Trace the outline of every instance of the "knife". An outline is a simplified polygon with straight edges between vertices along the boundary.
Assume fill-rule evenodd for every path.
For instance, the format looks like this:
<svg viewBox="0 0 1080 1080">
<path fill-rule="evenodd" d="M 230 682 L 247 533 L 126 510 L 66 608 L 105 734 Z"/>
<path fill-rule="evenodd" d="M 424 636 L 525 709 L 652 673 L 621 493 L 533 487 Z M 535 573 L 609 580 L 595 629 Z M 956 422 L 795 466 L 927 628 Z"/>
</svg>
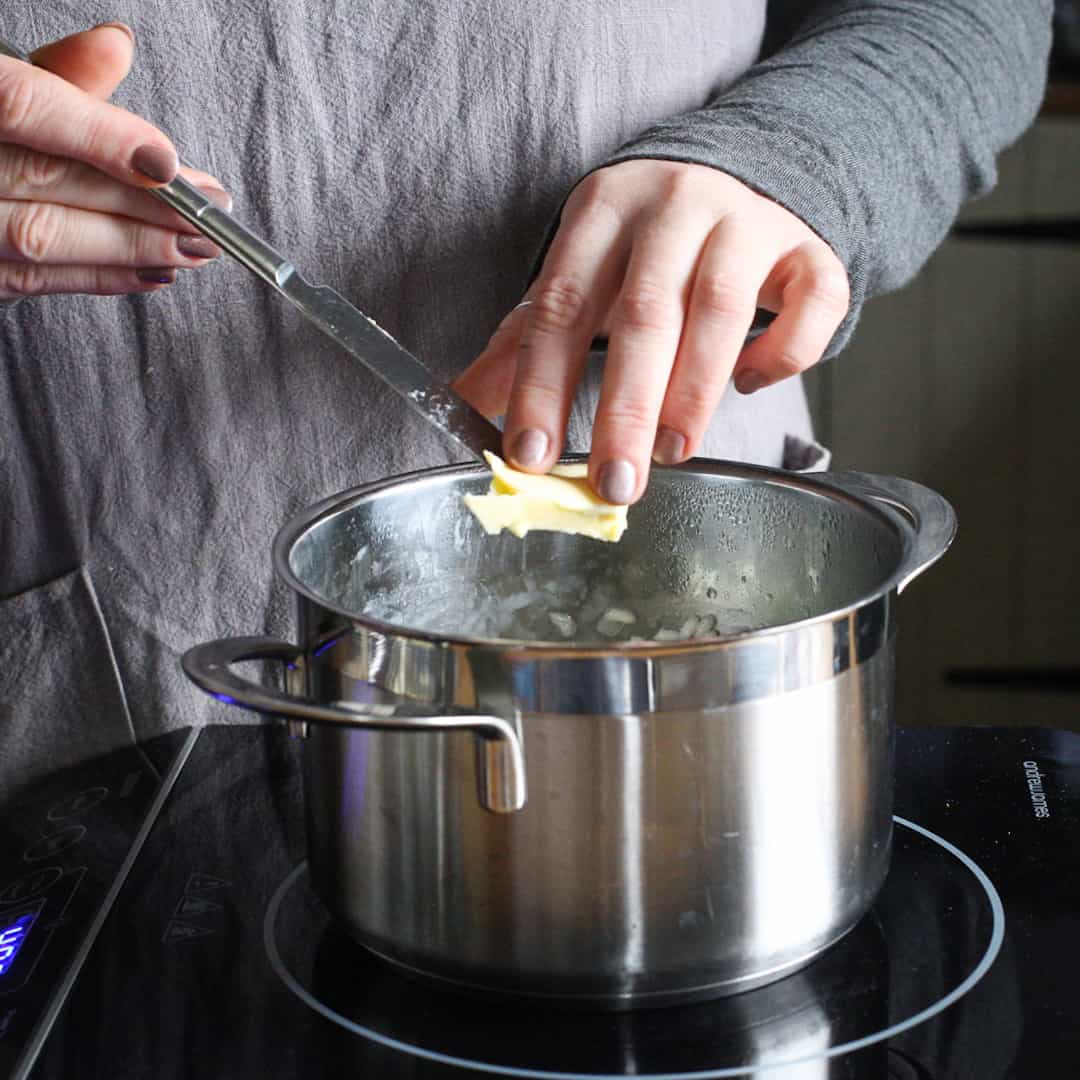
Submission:
<svg viewBox="0 0 1080 1080">
<path fill-rule="evenodd" d="M 291 303 L 310 321 L 398 394 L 418 413 L 481 461 L 485 450 L 501 455 L 502 432 L 449 387 L 437 379 L 431 371 L 372 320 L 330 287 L 313 284 L 302 276 L 291 261 L 225 211 L 215 205 L 201 191 L 178 175 L 169 183 L 148 190 Z M 13 45 L 0 39 L 0 53 L 33 64 L 29 56 Z"/>
</svg>

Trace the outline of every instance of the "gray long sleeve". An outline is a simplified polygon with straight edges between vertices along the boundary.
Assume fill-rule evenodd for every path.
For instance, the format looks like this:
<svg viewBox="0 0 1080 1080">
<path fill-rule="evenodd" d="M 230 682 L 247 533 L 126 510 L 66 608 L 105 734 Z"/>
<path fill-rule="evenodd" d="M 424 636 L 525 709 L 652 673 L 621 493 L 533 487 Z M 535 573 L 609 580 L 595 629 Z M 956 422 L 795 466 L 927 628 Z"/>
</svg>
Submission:
<svg viewBox="0 0 1080 1080">
<path fill-rule="evenodd" d="M 1051 33 L 1052 0 L 835 0 L 801 7 L 807 13 L 788 40 L 702 109 L 659 123 L 630 142 L 605 164 L 636 158 L 657 158 L 705 164 L 722 169 L 795 213 L 831 245 L 849 272 L 852 308 L 828 349 L 834 355 L 850 337 L 864 299 L 906 283 L 940 243 L 965 199 L 987 192 L 996 181 L 995 156 L 1021 133 L 1035 116 L 1044 88 Z"/>
</svg>

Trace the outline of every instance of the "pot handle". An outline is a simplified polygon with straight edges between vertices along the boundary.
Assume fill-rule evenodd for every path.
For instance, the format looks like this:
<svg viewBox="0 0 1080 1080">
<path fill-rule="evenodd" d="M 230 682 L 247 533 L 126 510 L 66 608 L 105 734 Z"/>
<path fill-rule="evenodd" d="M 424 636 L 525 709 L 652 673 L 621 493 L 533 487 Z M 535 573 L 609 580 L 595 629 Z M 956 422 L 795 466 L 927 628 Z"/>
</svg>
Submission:
<svg viewBox="0 0 1080 1080">
<path fill-rule="evenodd" d="M 402 698 L 396 703 L 363 703 L 353 702 L 321 703 L 253 682 L 237 674 L 230 665 L 247 660 L 276 660 L 292 667 L 303 661 L 304 651 L 294 644 L 268 637 L 238 637 L 207 642 L 189 649 L 180 660 L 186 676 L 204 691 L 230 705 L 295 720 L 345 727 L 406 732 L 424 732 L 469 729 L 477 734 L 478 799 L 483 806 L 492 812 L 507 813 L 523 808 L 526 797 L 524 758 L 519 736 L 513 725 L 503 717 L 455 711 L 433 714 L 431 707 Z"/>
<path fill-rule="evenodd" d="M 906 479 L 858 472 L 821 473 L 822 478 L 849 493 L 872 500 L 899 513 L 913 525 L 915 532 L 914 542 L 898 572 L 897 593 L 902 592 L 907 585 L 942 556 L 950 546 L 956 534 L 957 521 L 954 509 L 944 497 L 928 487 Z"/>
</svg>

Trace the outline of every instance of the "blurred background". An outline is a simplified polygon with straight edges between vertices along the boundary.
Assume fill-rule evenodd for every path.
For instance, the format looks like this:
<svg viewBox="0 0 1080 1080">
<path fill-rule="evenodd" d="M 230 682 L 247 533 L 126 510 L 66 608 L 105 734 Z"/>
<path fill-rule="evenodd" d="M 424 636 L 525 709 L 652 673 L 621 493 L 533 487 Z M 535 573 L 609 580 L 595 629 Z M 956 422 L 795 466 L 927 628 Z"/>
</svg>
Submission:
<svg viewBox="0 0 1080 1080">
<path fill-rule="evenodd" d="M 900 611 L 898 717 L 902 725 L 995 724 L 1052 726 L 1080 731 L 1080 1 L 1058 6 L 1051 82 L 1037 124 L 1001 159 L 999 185 L 991 195 L 970 205 L 947 242 L 906 290 L 868 303 L 852 343 L 840 357 L 809 374 L 807 381 L 819 436 L 834 452 L 833 466 L 905 476 L 931 485 L 954 503 L 960 530 L 953 549 L 905 593 Z"/>
</svg>

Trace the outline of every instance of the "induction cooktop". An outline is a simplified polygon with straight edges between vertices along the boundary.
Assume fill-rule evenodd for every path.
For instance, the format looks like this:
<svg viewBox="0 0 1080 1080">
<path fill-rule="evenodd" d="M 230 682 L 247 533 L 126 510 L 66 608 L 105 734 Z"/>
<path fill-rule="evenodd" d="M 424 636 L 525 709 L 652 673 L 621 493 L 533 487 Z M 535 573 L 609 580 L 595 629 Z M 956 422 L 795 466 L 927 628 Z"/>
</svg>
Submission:
<svg viewBox="0 0 1080 1080">
<path fill-rule="evenodd" d="M 50 1078 L 432 1077 L 501 1076 L 570 1080 L 632 1076 L 686 1080 L 718 1077 L 1022 1080 L 1080 1076 L 1080 736 L 1054 730 L 975 728 L 901 729 L 897 735 L 895 847 L 889 876 L 872 910 L 849 935 L 800 972 L 758 990 L 690 1006 L 619 1013 L 569 1012 L 544 1006 L 470 998 L 412 983 L 339 932 L 312 889 L 305 865 L 299 743 L 276 727 L 227 726 L 181 730 L 57 774 L 0 807 L 0 1076 Z"/>
</svg>

